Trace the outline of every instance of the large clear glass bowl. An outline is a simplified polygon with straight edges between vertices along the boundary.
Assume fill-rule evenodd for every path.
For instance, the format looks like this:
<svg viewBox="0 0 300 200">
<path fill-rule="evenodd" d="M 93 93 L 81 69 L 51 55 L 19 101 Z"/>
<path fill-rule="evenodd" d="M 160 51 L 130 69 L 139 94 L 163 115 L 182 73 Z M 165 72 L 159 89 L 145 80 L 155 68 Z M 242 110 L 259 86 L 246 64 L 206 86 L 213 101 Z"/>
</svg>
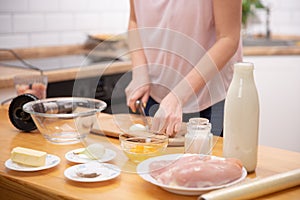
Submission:
<svg viewBox="0 0 300 200">
<path fill-rule="evenodd" d="M 70 97 L 62 97 L 60 98 L 50 98 L 42 100 L 32 101 L 27 103 L 23 106 L 23 110 L 31 115 L 34 122 L 38 129 L 45 139 L 53 143 L 58 144 L 72 144 L 80 142 L 83 139 L 89 134 L 93 126 L 97 121 L 97 114 L 106 108 L 106 102 L 99 100 L 90 98 Z"/>
</svg>

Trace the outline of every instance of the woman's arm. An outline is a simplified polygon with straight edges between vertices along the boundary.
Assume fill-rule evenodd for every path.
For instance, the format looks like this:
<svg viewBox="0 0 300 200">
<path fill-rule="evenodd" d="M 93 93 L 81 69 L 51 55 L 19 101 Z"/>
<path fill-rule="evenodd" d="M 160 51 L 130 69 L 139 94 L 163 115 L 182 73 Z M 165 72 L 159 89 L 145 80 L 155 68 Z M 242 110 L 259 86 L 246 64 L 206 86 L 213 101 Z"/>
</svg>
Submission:
<svg viewBox="0 0 300 200">
<path fill-rule="evenodd" d="M 139 38 L 137 23 L 135 14 L 134 5 L 134 0 L 130 0 L 130 15 L 128 27 L 128 34 L 129 48 L 131 56 L 133 67 L 137 66 L 141 66 L 146 64 L 147 63 L 146 60 Z"/>
<path fill-rule="evenodd" d="M 129 47 L 131 58 L 133 68 L 132 71 L 132 80 L 128 87 L 125 90 L 127 98 L 127 104 L 131 109 L 134 113 L 136 111 L 135 104 L 136 100 L 140 99 L 145 106 L 150 94 L 150 82 L 148 72 L 146 59 L 141 43 L 138 30 L 137 29 L 137 25 L 134 7 L 134 0 L 130 0 L 130 17 L 128 27 L 128 35 Z"/>
<path fill-rule="evenodd" d="M 213 0 L 213 7 L 216 32 L 217 41 L 208 51 L 198 63 L 195 67 L 186 77 L 186 78 L 182 83 L 178 84 L 177 92 L 176 93 L 180 94 L 178 89 L 182 90 L 181 86 L 187 86 L 186 84 L 190 85 L 193 89 L 192 93 L 196 93 L 205 86 L 206 82 L 210 80 L 217 72 L 221 70 L 236 52 L 239 44 L 240 39 L 241 21 L 241 0 Z M 185 93 L 180 96 L 177 96 L 181 99 L 181 103 L 183 106 L 190 96 Z M 185 80 L 187 83 L 184 83 Z"/>
<path fill-rule="evenodd" d="M 210 56 L 215 63 L 220 71 L 224 66 L 231 58 L 235 53 L 237 51 L 240 39 L 241 24 L 242 12 L 242 0 L 214 0 L 213 3 L 214 16 L 215 22 L 217 41 L 215 44 L 208 52 Z"/>
</svg>

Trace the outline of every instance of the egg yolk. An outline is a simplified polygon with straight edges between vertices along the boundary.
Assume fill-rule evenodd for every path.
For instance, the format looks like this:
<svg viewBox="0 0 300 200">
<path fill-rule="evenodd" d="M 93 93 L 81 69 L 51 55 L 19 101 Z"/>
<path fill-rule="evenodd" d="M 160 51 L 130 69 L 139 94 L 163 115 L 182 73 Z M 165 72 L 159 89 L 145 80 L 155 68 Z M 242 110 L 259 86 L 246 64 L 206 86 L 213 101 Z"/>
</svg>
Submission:
<svg viewBox="0 0 300 200">
<path fill-rule="evenodd" d="M 152 153 L 156 151 L 156 149 L 154 147 L 150 146 L 137 145 L 129 150 L 131 151 L 129 152 L 136 153 Z"/>
</svg>

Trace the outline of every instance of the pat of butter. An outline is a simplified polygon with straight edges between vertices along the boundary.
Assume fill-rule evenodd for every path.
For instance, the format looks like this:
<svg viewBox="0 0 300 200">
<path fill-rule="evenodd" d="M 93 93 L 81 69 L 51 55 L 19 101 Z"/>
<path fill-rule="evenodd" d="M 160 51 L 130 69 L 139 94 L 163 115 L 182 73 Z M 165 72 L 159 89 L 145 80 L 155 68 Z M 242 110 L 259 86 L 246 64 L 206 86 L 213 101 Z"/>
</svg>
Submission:
<svg viewBox="0 0 300 200">
<path fill-rule="evenodd" d="M 46 157 L 47 153 L 42 151 L 35 150 L 27 148 L 20 147 L 16 147 L 12 150 L 11 155 L 11 160 L 14 162 L 25 165 L 34 166 L 44 166 L 46 162 Z"/>
</svg>

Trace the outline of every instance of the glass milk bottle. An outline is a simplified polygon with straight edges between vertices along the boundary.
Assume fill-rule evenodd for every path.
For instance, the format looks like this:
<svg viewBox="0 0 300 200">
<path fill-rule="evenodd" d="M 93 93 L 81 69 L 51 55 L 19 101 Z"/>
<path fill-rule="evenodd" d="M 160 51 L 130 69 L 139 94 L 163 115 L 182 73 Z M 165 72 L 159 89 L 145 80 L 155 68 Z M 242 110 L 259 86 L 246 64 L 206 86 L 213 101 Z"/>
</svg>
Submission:
<svg viewBox="0 0 300 200">
<path fill-rule="evenodd" d="M 211 132 L 211 124 L 210 124 L 208 119 L 204 118 L 191 118 L 187 124 L 187 132 L 185 135 L 185 153 L 200 154 L 211 154 L 212 149 L 213 137 L 212 133 Z"/>
<path fill-rule="evenodd" d="M 241 160 L 244 166 L 248 172 L 254 172 L 257 164 L 258 137 L 259 121 L 259 101 L 256 86 L 254 80 L 253 71 L 254 67 L 252 63 L 236 63 L 234 66 L 234 72 L 233 79 L 229 87 L 225 102 L 224 111 L 223 156 L 226 157 L 233 157 Z"/>
</svg>

